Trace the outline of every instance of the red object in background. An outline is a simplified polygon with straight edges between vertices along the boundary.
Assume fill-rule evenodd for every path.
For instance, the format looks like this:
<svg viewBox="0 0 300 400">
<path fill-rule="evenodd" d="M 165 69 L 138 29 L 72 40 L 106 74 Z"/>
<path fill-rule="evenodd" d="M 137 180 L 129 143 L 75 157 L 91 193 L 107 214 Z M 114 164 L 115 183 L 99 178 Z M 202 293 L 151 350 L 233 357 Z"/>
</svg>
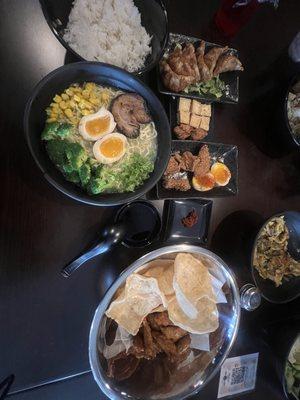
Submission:
<svg viewBox="0 0 300 400">
<path fill-rule="evenodd" d="M 247 23 L 258 8 L 259 8 L 260 4 L 257 0 L 250 0 L 248 4 L 242 5 L 237 6 L 237 3 L 242 3 L 241 1 L 235 0 L 222 0 L 221 5 L 214 17 L 214 22 L 218 29 L 223 35 L 227 37 L 231 37 L 235 36 L 242 27 Z"/>
</svg>

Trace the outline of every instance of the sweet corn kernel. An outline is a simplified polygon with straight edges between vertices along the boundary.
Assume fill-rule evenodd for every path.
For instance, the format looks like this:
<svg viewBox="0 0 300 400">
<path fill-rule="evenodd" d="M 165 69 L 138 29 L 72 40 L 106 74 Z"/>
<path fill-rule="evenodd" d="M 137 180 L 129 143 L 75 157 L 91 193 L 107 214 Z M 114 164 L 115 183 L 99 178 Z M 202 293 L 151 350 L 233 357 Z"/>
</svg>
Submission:
<svg viewBox="0 0 300 400">
<path fill-rule="evenodd" d="M 69 88 L 67 89 L 66 89 L 65 93 L 70 96 L 73 96 L 74 92 L 74 90 Z"/>
<path fill-rule="evenodd" d="M 90 95 L 90 90 L 85 89 L 85 90 L 82 91 L 82 94 L 84 98 L 88 99 Z"/>
<path fill-rule="evenodd" d="M 79 103 L 81 100 L 80 96 L 76 95 L 74 95 L 73 99 L 77 102 Z"/>
<path fill-rule="evenodd" d="M 62 100 L 61 96 L 57 95 L 56 94 L 53 100 L 55 101 L 53 102 L 60 103 Z"/>
<path fill-rule="evenodd" d="M 65 101 L 61 101 L 59 104 L 61 109 L 63 109 L 63 110 L 67 108 L 68 106 Z"/>
<path fill-rule="evenodd" d="M 86 82 L 85 89 L 90 89 L 91 90 L 95 88 L 95 84 L 91 82 L 88 82 L 87 84 Z"/>
<path fill-rule="evenodd" d="M 57 120 L 54 118 L 49 118 L 45 121 L 49 123 L 51 122 L 55 122 Z"/>
<path fill-rule="evenodd" d="M 72 110 L 68 108 L 64 110 L 65 115 L 70 118 L 73 116 Z"/>
<path fill-rule="evenodd" d="M 71 108 L 75 108 L 76 107 L 76 103 L 72 100 L 69 101 L 69 105 Z"/>
<path fill-rule="evenodd" d="M 67 94 L 63 93 L 61 96 L 63 100 L 69 100 L 69 96 Z"/>
<path fill-rule="evenodd" d="M 89 115 L 93 112 L 86 109 L 84 109 L 83 111 L 82 109 L 82 115 L 84 116 Z"/>
</svg>

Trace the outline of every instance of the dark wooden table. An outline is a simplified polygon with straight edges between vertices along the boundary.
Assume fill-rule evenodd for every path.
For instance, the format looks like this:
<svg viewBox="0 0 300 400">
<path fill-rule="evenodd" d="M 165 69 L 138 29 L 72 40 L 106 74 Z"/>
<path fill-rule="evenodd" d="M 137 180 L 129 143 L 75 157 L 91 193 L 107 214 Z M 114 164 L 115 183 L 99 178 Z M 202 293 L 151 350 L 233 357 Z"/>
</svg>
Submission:
<svg viewBox="0 0 300 400">
<path fill-rule="evenodd" d="M 1 0 L 0 5 L 0 40 L 1 80 L 0 101 L 1 161 L 0 278 L 0 381 L 12 372 L 17 377 L 11 391 L 24 391 L 13 396 L 17 399 L 97 399 L 101 395 L 89 372 L 87 349 L 89 328 L 93 313 L 104 292 L 122 269 L 142 254 L 142 250 L 131 250 L 120 247 L 112 254 L 99 257 L 69 280 L 62 279 L 59 270 L 94 240 L 99 232 L 113 217 L 115 209 L 84 206 L 66 198 L 48 185 L 35 166 L 24 141 L 22 123 L 24 106 L 33 87 L 43 76 L 66 62 L 66 53 L 46 24 L 38 0 Z M 236 197 L 214 200 L 209 246 L 228 262 L 237 275 L 240 284 L 249 281 L 249 241 L 258 225 L 267 217 L 282 210 L 300 210 L 300 153 L 298 148 L 288 149 L 281 144 L 281 137 L 288 133 L 282 124 L 282 97 L 289 78 L 298 68 L 288 60 L 287 47 L 299 29 L 300 4 L 298 0 L 282 0 L 278 10 L 263 6 L 231 44 L 239 50 L 246 69 L 241 78 L 239 105 L 217 105 L 214 124 L 216 141 L 239 145 L 239 193 Z M 251 314 L 243 312 L 240 333 L 231 355 L 239 355 L 260 352 L 256 392 L 244 395 L 245 399 L 263 399 L 267 396 L 275 400 L 284 398 L 276 372 L 276 351 L 269 348 L 269 333 L 278 326 L 286 326 L 290 323 L 299 324 L 299 300 L 284 306 L 277 306 L 263 302 L 259 310 Z M 168 4 L 170 31 L 193 35 L 212 41 L 219 39 L 208 25 L 219 2 L 215 0 L 170 0 Z M 216 399 L 218 380 L 217 376 L 203 391 L 201 396 L 205 399 Z M 81 376 L 50 385 L 50 382 L 77 374 Z M 44 384 L 43 388 L 27 391 L 23 390 Z"/>
</svg>

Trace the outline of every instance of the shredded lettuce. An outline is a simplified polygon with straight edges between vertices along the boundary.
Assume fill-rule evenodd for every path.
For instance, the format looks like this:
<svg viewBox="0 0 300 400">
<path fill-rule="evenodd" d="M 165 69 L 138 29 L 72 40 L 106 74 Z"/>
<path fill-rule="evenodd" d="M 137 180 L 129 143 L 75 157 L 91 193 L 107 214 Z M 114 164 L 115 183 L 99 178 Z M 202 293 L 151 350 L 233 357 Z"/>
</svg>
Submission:
<svg viewBox="0 0 300 400">
<path fill-rule="evenodd" d="M 89 190 L 92 194 L 96 194 L 104 192 L 130 192 L 134 191 L 136 187 L 140 185 L 147 179 L 154 168 L 154 163 L 147 158 L 135 152 L 127 161 L 120 165 L 120 168 L 108 168 L 104 166 L 98 173 L 97 177 L 91 179 L 89 186 Z"/>
<path fill-rule="evenodd" d="M 219 98 L 222 96 L 224 91 L 226 87 L 224 82 L 217 76 L 206 82 L 201 82 L 191 85 L 190 85 L 183 91 L 186 93 L 197 93 L 200 95 L 208 94 L 216 97 Z"/>
</svg>

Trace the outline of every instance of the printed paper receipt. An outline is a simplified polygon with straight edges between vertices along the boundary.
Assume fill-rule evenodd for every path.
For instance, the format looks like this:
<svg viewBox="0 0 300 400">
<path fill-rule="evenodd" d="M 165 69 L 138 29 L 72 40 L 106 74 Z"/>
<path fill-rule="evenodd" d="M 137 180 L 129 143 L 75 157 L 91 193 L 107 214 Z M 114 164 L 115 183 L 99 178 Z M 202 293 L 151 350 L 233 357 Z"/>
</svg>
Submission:
<svg viewBox="0 0 300 400">
<path fill-rule="evenodd" d="M 218 392 L 218 398 L 219 398 L 255 389 L 256 375 L 257 366 L 258 358 L 258 353 L 253 353 L 255 354 L 251 354 L 237 357 L 229 358 L 225 361 L 221 369 L 219 385 Z"/>
</svg>

